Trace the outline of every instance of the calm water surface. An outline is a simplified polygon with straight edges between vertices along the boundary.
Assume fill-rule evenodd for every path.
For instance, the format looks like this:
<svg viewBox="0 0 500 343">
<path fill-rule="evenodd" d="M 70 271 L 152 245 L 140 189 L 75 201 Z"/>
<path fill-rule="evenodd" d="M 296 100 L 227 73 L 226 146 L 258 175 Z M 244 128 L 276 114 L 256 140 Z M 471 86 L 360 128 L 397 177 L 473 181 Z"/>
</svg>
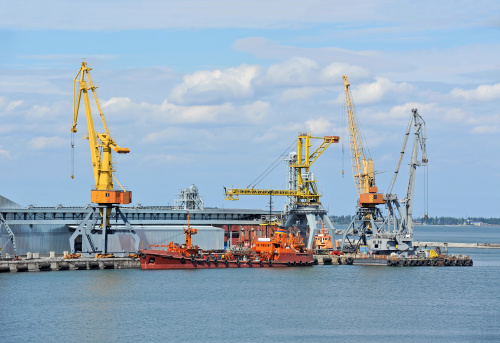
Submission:
<svg viewBox="0 0 500 343">
<path fill-rule="evenodd" d="M 500 250 L 450 249 L 450 252 L 468 254 L 474 259 L 474 267 L 454 267 L 396 268 L 365 266 L 316 266 L 311 268 L 269 269 L 235 269 L 176 271 L 108 270 L 0 274 L 0 342 L 293 342 L 395 342 L 500 342 Z M 416 227 L 416 239 L 434 241 L 500 243 L 500 227 Z"/>
</svg>

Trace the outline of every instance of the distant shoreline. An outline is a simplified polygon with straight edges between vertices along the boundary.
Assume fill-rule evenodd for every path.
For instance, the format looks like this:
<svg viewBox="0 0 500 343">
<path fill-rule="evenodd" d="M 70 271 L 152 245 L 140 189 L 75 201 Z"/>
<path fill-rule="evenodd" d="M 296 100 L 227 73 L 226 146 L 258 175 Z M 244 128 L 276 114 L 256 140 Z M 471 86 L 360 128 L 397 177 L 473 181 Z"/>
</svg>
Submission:
<svg viewBox="0 0 500 343">
<path fill-rule="evenodd" d="M 465 227 L 472 228 L 489 227 L 493 227 L 500 228 L 500 225 L 495 224 L 491 224 L 471 225 L 467 225 L 461 224 L 463 225 L 458 224 L 454 225 L 455 224 L 415 224 L 415 226 L 422 227 L 427 227 L 425 226 L 432 227 Z"/>
</svg>

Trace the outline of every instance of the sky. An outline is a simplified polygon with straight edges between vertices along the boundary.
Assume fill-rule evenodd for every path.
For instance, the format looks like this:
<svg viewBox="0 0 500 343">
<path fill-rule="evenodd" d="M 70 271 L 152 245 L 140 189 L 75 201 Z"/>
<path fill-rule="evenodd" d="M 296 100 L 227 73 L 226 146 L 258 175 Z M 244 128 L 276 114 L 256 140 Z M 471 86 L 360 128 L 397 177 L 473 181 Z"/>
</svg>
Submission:
<svg viewBox="0 0 500 343">
<path fill-rule="evenodd" d="M 0 194 L 24 206 L 82 206 L 90 203 L 90 190 L 94 184 L 88 141 L 84 108 L 80 109 L 72 159 L 71 132 L 73 112 L 73 81 L 84 59 L 91 67 L 99 98 L 111 135 L 120 146 L 131 149 L 130 154 L 114 156 L 117 179 L 133 193 L 133 205 L 172 205 L 180 190 L 196 184 L 207 207 L 269 209 L 269 197 L 241 196 L 239 201 L 224 201 L 223 187 L 243 188 L 251 184 L 291 146 L 296 148 L 298 132 L 310 131 L 313 137 L 339 135 L 342 142 L 330 146 L 313 165 L 324 206 L 332 216 L 355 213 L 357 194 L 352 174 L 342 75 L 348 75 L 358 122 L 363 134 L 365 152 L 375 161 L 376 183 L 381 192 L 387 192 L 394 173 L 412 109 L 416 108 L 426 123 L 428 167 L 417 168 L 413 216 L 498 217 L 497 199 L 500 188 L 500 7 L 499 1 L 283 1 L 202 1 L 198 0 L 142 1 L 87 1 L 83 3 L 51 0 L 29 1 L 2 1 L 0 16 L 0 151 Z M 287 189 L 287 166 L 284 160 L 256 188 Z M 403 199 L 408 181 L 410 141 L 394 191 Z M 273 197 L 273 208 L 282 209 L 286 199 Z M 102 132 L 94 107 L 96 130 Z"/>
</svg>

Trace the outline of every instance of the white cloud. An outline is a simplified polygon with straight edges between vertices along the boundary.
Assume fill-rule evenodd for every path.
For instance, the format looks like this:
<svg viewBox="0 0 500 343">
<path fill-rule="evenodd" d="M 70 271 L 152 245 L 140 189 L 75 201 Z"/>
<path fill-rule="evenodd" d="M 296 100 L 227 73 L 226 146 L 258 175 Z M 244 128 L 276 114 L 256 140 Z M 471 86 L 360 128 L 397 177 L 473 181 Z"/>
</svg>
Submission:
<svg viewBox="0 0 500 343">
<path fill-rule="evenodd" d="M 135 118 L 135 122 L 148 126 L 155 123 L 163 125 L 165 123 L 175 124 L 196 123 L 226 123 L 231 122 L 254 123 L 259 122 L 268 116 L 270 109 L 269 103 L 260 100 L 242 105 L 235 105 L 231 103 L 225 103 L 214 105 L 179 105 L 173 104 L 166 100 L 160 104 L 150 104 L 145 102 L 135 103 L 128 98 L 113 98 L 103 102 L 106 112 L 111 114 L 118 113 L 127 118 Z M 153 139 L 154 135 L 150 136 L 148 135 L 149 139 Z"/>
<path fill-rule="evenodd" d="M 425 1 L 416 3 L 394 1 L 372 2 L 365 1 L 348 3 L 334 1 L 310 0 L 306 2 L 297 0 L 277 0 L 273 1 L 257 0 L 249 2 L 236 2 L 229 0 L 212 1 L 194 0 L 174 0 L 170 1 L 152 0 L 137 2 L 129 0 L 122 1 L 118 7 L 115 2 L 106 2 L 90 1 L 89 6 L 99 9 L 83 23 L 79 19 L 80 9 L 77 3 L 46 0 L 43 4 L 34 0 L 19 2 L 7 2 L 0 14 L 0 22 L 3 28 L 89 30 L 93 31 L 106 30 L 158 29 L 175 28 L 295 28 L 310 24 L 335 23 L 357 27 L 371 23 L 378 28 L 382 27 L 394 31 L 403 23 L 413 28 L 419 28 L 424 21 L 426 28 L 446 28 L 452 25 L 467 28 L 494 21 L 499 8 L 490 2 L 455 1 L 450 6 L 448 2 Z M 412 20 L 407 20 L 407 14 L 411 12 Z M 448 14 L 444 20 L 442 13 Z"/>
<path fill-rule="evenodd" d="M 147 143 L 156 143 L 172 141 L 176 141 L 185 137 L 189 137 L 189 132 L 184 129 L 182 129 L 175 127 L 168 127 L 168 128 L 148 133 L 142 138 L 142 142 Z"/>
<path fill-rule="evenodd" d="M 332 63 L 323 69 L 321 76 L 323 80 L 335 83 L 342 83 L 342 76 L 347 74 L 348 80 L 360 80 L 372 77 L 370 70 L 360 66 L 343 63 Z"/>
<path fill-rule="evenodd" d="M 331 129 L 332 125 L 330 121 L 324 118 L 319 118 L 317 119 L 313 119 L 305 121 L 308 128 L 308 131 L 310 131 L 315 135 L 327 134 L 332 134 Z"/>
<path fill-rule="evenodd" d="M 299 86 L 310 84 L 315 79 L 315 75 L 320 68 L 317 62 L 308 58 L 298 57 L 294 57 L 284 62 L 271 65 L 268 69 L 265 78 L 266 83 L 274 85 Z"/>
<path fill-rule="evenodd" d="M 10 151 L 3 149 L 1 145 L 0 146 L 0 157 L 3 158 L 9 158 L 9 159 L 11 158 Z"/>
<path fill-rule="evenodd" d="M 388 94 L 392 96 L 399 93 L 409 93 L 413 91 L 414 87 L 407 83 L 395 83 L 385 78 L 377 77 L 375 82 L 367 84 L 362 84 L 358 87 L 351 89 L 352 96 L 354 99 L 355 104 L 360 104 L 375 103 L 380 101 Z"/>
<path fill-rule="evenodd" d="M 458 123 L 463 122 L 469 118 L 468 114 L 463 109 L 459 108 L 449 107 L 450 108 L 438 107 L 440 108 L 436 108 L 433 112 L 433 117 L 443 119 L 443 121 L 450 123 Z"/>
<path fill-rule="evenodd" d="M 14 110 L 20 106 L 24 103 L 24 100 L 20 100 L 10 101 L 7 97 L 3 96 L 0 96 L 0 109 L 4 109 L 2 110 L 4 111 L 0 112 L 0 116 L 4 114 L 8 114 L 6 113 Z"/>
<path fill-rule="evenodd" d="M 20 100 L 16 101 L 11 101 L 6 107 L 6 111 L 11 111 L 15 109 L 23 104 L 24 100 Z"/>
<path fill-rule="evenodd" d="M 58 148 L 65 144 L 66 142 L 63 138 L 55 136 L 51 137 L 40 136 L 33 138 L 28 142 L 28 144 L 32 149 L 39 150 L 45 150 L 54 148 Z"/>
<path fill-rule="evenodd" d="M 4 124 L 0 125 L 0 133 L 2 133 L 2 134 L 14 132 L 18 130 L 20 126 L 19 124 L 6 123 L 2 123 Z"/>
<path fill-rule="evenodd" d="M 131 98 L 121 97 L 114 97 L 107 100 L 101 101 L 101 106 L 102 110 L 105 114 L 105 115 L 109 113 L 112 114 L 121 114 L 126 112 L 136 105 L 129 99 Z"/>
<path fill-rule="evenodd" d="M 500 131 L 500 126 L 496 125 L 490 125 L 492 126 L 486 125 L 482 125 L 472 128 L 471 133 L 476 134 L 480 134 L 499 133 Z"/>
<path fill-rule="evenodd" d="M 324 92 L 324 89 L 317 87 L 301 87 L 297 88 L 292 88 L 284 90 L 280 97 L 280 102 L 299 102 L 308 99 L 312 98 L 317 95 Z"/>
<path fill-rule="evenodd" d="M 236 68 L 229 68 L 224 70 L 200 71 L 185 76 L 182 84 L 176 86 L 171 93 L 170 98 L 173 102 L 181 104 L 192 104 L 213 103 L 219 101 L 229 101 L 237 99 L 243 99 L 251 97 L 253 93 L 252 81 L 260 74 L 260 68 L 255 65 L 243 64 Z"/>
<path fill-rule="evenodd" d="M 28 111 L 26 115 L 27 118 L 32 119 L 40 119 L 49 116 L 52 110 L 49 106 L 37 105 L 33 105 Z"/>
<path fill-rule="evenodd" d="M 334 81 L 340 72 L 336 70 L 340 65 L 352 66 L 345 74 L 353 81 L 358 80 L 355 75 L 364 71 L 355 69 L 355 65 L 364 69 L 372 74 L 393 80 L 403 80 L 407 82 L 429 82 L 444 83 L 480 81 L 486 79 L 498 80 L 498 68 L 491 56 L 497 56 L 500 51 L 500 46 L 497 42 L 473 43 L 450 47 L 413 49 L 411 48 L 393 51 L 384 51 L 384 46 L 377 50 L 351 50 L 339 48 L 335 46 L 326 46 L 310 48 L 288 45 L 281 45 L 264 37 L 248 37 L 236 41 L 233 46 L 236 50 L 248 53 L 258 58 L 276 60 L 285 60 L 295 56 L 311 59 L 322 65 L 332 65 L 326 72 L 332 73 L 329 78 Z M 374 41 L 381 41 L 380 32 L 376 33 L 372 31 L 371 36 Z M 350 36 L 363 35 L 363 40 L 368 40 L 365 34 L 348 30 Z M 413 41 L 421 43 L 419 37 L 412 37 Z M 328 79 L 328 74 L 322 76 L 323 82 Z M 365 72 L 361 74 L 360 79 L 366 78 Z M 452 55 L 454 63 L 448 63 Z M 398 28 L 408 28 L 405 24 Z M 472 59 L 476 63 L 469 63 Z M 362 32 L 371 31 L 367 29 Z"/>
<path fill-rule="evenodd" d="M 411 114 L 411 110 L 416 108 L 419 112 L 426 113 L 425 117 L 428 117 L 428 113 L 435 110 L 435 104 L 428 104 L 412 102 L 408 102 L 400 105 L 396 105 L 391 108 L 388 112 L 379 112 L 373 116 L 373 120 L 378 121 L 389 122 L 394 119 L 405 119 L 405 120 L 409 119 Z"/>
<path fill-rule="evenodd" d="M 414 87 L 406 82 L 400 83 L 395 83 L 386 78 L 376 77 L 374 82 L 357 85 L 351 85 L 350 88 L 353 104 L 356 105 L 370 104 L 377 103 L 388 98 L 395 99 L 400 96 L 405 95 L 409 95 L 414 91 Z M 339 94 L 335 101 L 338 104 L 343 104 L 345 101 L 345 97 L 344 90 Z"/>
<path fill-rule="evenodd" d="M 311 60 L 322 65 L 328 65 L 332 63 L 340 63 L 346 65 L 355 65 L 371 67 L 374 65 L 388 65 L 388 62 L 383 60 L 387 58 L 380 51 L 360 50 L 351 50 L 330 46 L 315 48 L 309 48 L 281 45 L 262 37 L 250 37 L 237 40 L 233 45 L 236 50 L 248 53 L 258 58 L 278 60 L 287 60 L 294 57 L 299 58 L 303 58 Z M 390 63 L 391 67 L 394 69 L 396 63 Z"/>
<path fill-rule="evenodd" d="M 18 57 L 23 59 L 34 60 L 41 60 L 45 61 L 58 60 L 65 60 L 72 61 L 81 59 L 81 55 L 63 54 L 49 54 L 47 55 L 23 55 Z M 94 62 L 100 60 L 109 60 L 116 59 L 116 55 L 92 54 L 94 55 L 85 55 L 85 59 L 90 61 L 90 60 Z"/>
<path fill-rule="evenodd" d="M 62 79 L 66 81 L 73 79 L 75 75 L 72 75 L 64 73 L 58 73 L 56 77 L 52 73 L 55 71 L 42 69 L 32 70 L 29 69 L 13 70 L 4 69 L 0 71 L 0 92 L 5 93 L 19 93 L 24 94 L 29 93 L 34 94 L 57 95 L 69 96 L 71 100 L 71 82 L 65 90 L 59 86 L 58 82 Z"/>
<path fill-rule="evenodd" d="M 160 106 L 154 105 L 147 105 L 153 109 L 153 114 L 154 118 L 164 121 L 168 121 L 178 123 L 191 123 L 210 122 L 214 122 L 218 120 L 222 120 L 233 113 L 233 107 L 231 103 L 226 103 L 219 105 L 182 106 L 172 104 L 165 100 Z"/>
<path fill-rule="evenodd" d="M 466 100 L 467 101 L 488 101 L 495 100 L 500 98 L 500 83 L 492 85 L 481 85 L 474 89 L 470 90 L 466 90 L 459 88 L 454 88 L 450 93 L 453 97 Z"/>
<path fill-rule="evenodd" d="M 398 123 L 408 121 L 412 112 L 410 111 L 416 108 L 425 120 L 431 120 L 435 123 L 441 122 L 446 123 L 464 123 L 472 118 L 463 109 L 449 106 L 442 106 L 435 103 L 409 102 L 402 104 L 393 106 L 386 112 L 379 111 L 368 117 L 364 116 L 370 124 L 379 123 L 386 123 L 383 125 L 388 125 L 392 123 Z"/>
<path fill-rule="evenodd" d="M 243 105 L 241 108 L 241 112 L 246 119 L 250 122 L 257 123 L 261 122 L 265 119 L 270 115 L 270 104 L 267 102 L 259 100 L 247 105 Z M 239 109 L 234 109 L 237 111 Z"/>
<path fill-rule="evenodd" d="M 120 110 L 129 108 L 129 107 L 132 102 L 129 97 L 113 97 L 108 100 L 102 101 L 101 104 L 103 109 L 105 108 L 109 108 L 113 110 L 114 111 L 120 111 Z"/>
</svg>

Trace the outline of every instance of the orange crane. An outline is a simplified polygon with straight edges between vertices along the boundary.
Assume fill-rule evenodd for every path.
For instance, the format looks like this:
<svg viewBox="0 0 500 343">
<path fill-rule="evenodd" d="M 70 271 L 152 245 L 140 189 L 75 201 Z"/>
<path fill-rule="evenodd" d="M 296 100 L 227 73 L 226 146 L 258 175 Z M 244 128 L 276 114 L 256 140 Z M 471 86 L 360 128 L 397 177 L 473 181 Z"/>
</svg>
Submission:
<svg viewBox="0 0 500 343">
<path fill-rule="evenodd" d="M 394 252 L 399 253 L 405 251 L 410 254 L 414 254 L 413 239 L 413 222 L 412 215 L 416 167 L 427 164 L 425 126 L 425 122 L 418 113 L 417 109 L 413 109 L 398 163 L 390 189 L 389 193 L 380 194 L 375 184 L 374 162 L 370 159 L 366 159 L 361 137 L 353 108 L 347 77 L 343 76 L 350 139 L 353 174 L 359 196 L 357 211 L 352 221 L 344 232 L 341 243 L 341 249 L 345 252 L 357 252 L 361 244 L 368 245 L 371 252 L 386 255 Z M 407 189 L 407 193 L 405 199 L 399 200 L 396 194 L 391 194 L 398 172 L 412 124 L 414 128 L 414 141 L 410 167 L 410 174 Z M 389 214 L 384 218 L 381 211 L 376 205 L 385 204 Z M 422 158 L 418 162 L 418 147 L 420 147 Z"/>
<path fill-rule="evenodd" d="M 384 204 L 383 195 L 378 193 L 378 189 L 375 185 L 375 172 L 374 163 L 371 158 L 366 159 L 361 137 L 360 130 L 358 126 L 351 95 L 349 88 L 350 84 L 347 80 L 347 76 L 343 74 L 344 87 L 347 112 L 347 120 L 349 133 L 353 174 L 357 190 L 359 195 L 358 204 L 362 207 L 373 207 L 379 204 Z"/>
<path fill-rule="evenodd" d="M 373 160 L 370 158 L 367 159 L 363 145 L 362 138 L 353 105 L 351 93 L 349 88 L 350 84 L 347 80 L 347 76 L 343 74 L 344 89 L 346 105 L 348 129 L 350 141 L 351 157 L 354 181 L 359 195 L 357 206 L 357 210 L 353 220 L 344 234 L 343 241 L 346 239 L 348 234 L 353 234 L 359 236 L 359 240 L 356 244 L 351 244 L 348 250 L 356 250 L 360 244 L 367 244 L 367 235 L 373 233 L 373 229 L 377 230 L 375 220 L 382 218 L 382 213 L 376 206 L 386 203 L 383 194 L 379 193 L 375 183 L 375 169 Z"/>
</svg>

